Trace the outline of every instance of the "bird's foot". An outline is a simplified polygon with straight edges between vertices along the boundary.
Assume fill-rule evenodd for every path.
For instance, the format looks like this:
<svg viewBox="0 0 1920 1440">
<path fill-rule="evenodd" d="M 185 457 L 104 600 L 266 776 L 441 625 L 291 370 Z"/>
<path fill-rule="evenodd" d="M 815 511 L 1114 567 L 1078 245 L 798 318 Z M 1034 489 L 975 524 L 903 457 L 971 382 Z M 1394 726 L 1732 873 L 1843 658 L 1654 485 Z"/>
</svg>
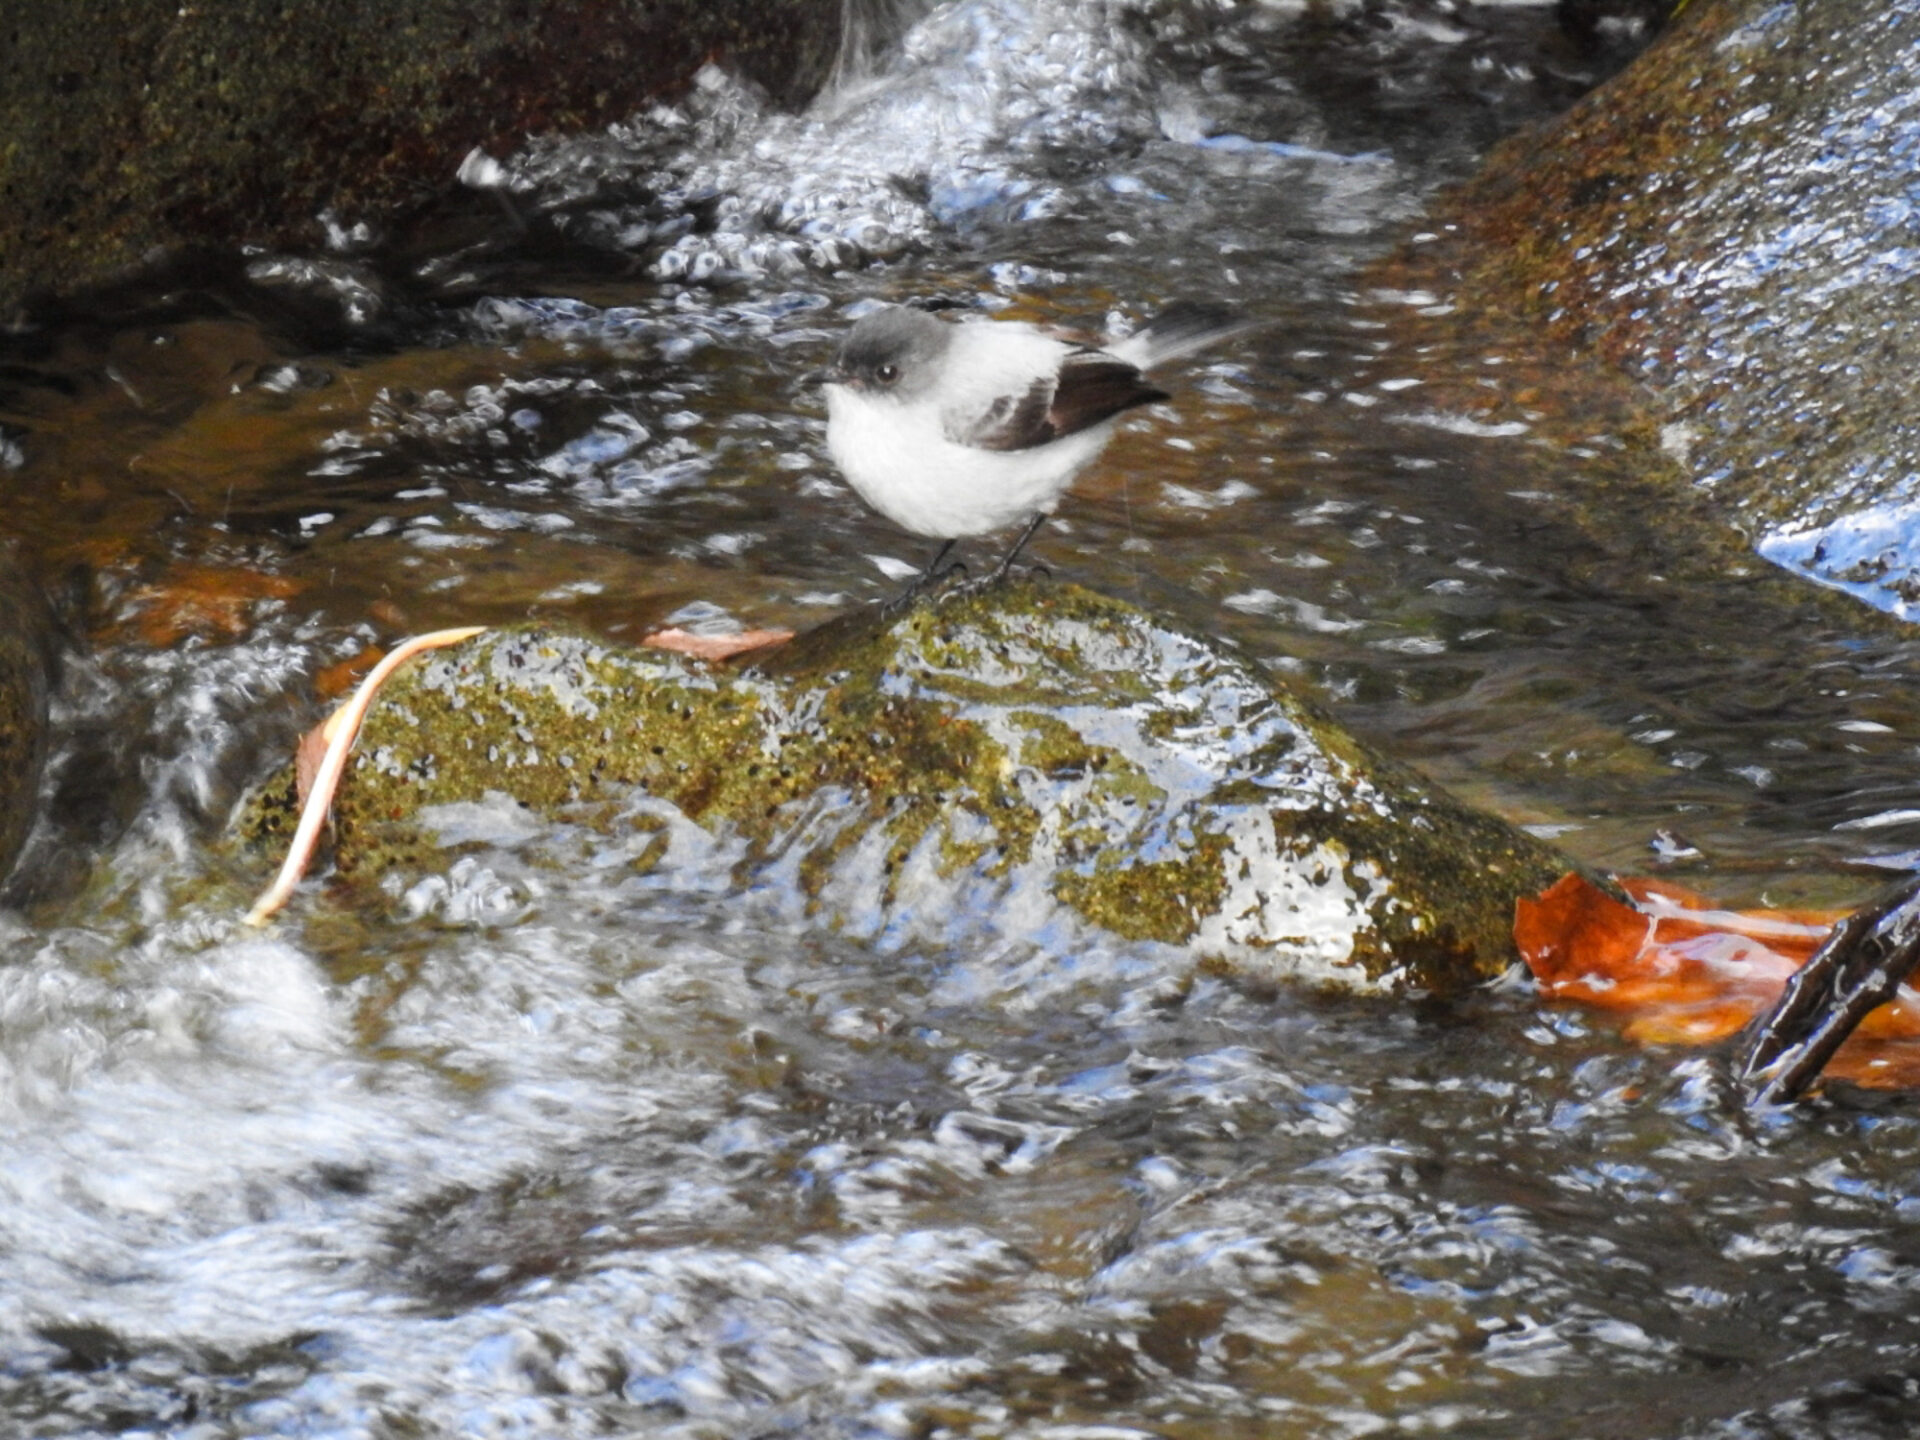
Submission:
<svg viewBox="0 0 1920 1440">
<path fill-rule="evenodd" d="M 1042 580 L 1051 582 L 1054 573 L 1048 566 L 1037 564 L 1016 567 L 1000 566 L 981 577 L 955 586 L 948 593 L 957 596 L 976 595 L 999 587 L 1016 579 L 1031 581 Z"/>
<path fill-rule="evenodd" d="M 909 610 L 927 594 L 928 587 L 922 577 L 909 585 L 893 597 L 880 603 L 877 612 L 884 618 L 891 619 Z"/>
<path fill-rule="evenodd" d="M 897 595 L 881 604 L 879 608 L 881 616 L 892 618 L 909 610 L 922 599 L 931 598 L 934 591 L 939 591 L 957 576 L 962 578 L 968 574 L 968 568 L 963 561 L 955 561 L 948 565 L 932 567 L 917 577 Z M 962 581 L 959 588 L 963 588 L 967 582 Z"/>
</svg>

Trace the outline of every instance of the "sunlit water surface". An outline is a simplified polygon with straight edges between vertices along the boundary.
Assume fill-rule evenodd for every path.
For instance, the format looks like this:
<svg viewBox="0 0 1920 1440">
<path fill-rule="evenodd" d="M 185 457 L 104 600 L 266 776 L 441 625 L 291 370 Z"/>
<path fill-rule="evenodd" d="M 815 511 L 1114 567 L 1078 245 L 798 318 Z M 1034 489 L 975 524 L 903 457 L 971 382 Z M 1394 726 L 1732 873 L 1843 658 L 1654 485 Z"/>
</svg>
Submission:
<svg viewBox="0 0 1920 1440">
<path fill-rule="evenodd" d="M 265 935 L 235 921 L 266 864 L 220 843 L 230 808 L 318 713 L 308 677 L 368 643 L 443 624 L 545 616 L 630 640 L 656 626 L 807 625 L 887 594 L 925 554 L 845 491 L 825 458 L 818 400 L 798 383 L 865 303 L 915 295 L 1101 329 L 1189 296 L 1224 296 L 1267 326 L 1169 376 L 1174 403 L 1137 416 L 1034 549 L 1051 569 L 1235 638 L 1376 741 L 1595 863 L 1671 873 L 1735 901 L 1851 901 L 1920 838 L 1912 644 L 1888 624 L 1795 589 L 1731 543 L 1703 551 L 1624 465 L 1608 412 L 1566 413 L 1564 357 L 1489 339 L 1437 294 L 1362 283 L 1360 267 L 1419 235 L 1423 203 L 1502 135 L 1561 107 L 1601 73 L 1536 6 L 1415 4 L 1174 8 L 1001 1 L 944 9 L 808 116 L 771 115 L 722 76 L 632 127 L 470 166 L 475 209 L 423 254 L 343 231 L 310 256 L 260 256 L 9 339 L 0 397 L 7 531 L 26 537 L 74 617 L 46 822 L 0 926 L 0 1426 L 25 1435 L 752 1436 L 1907 1435 L 1920 1394 L 1919 1122 L 1903 1098 L 1748 1120 L 1713 1057 L 1631 1049 L 1603 1021 L 1542 1007 L 1519 982 L 1451 1003 L 1358 1001 L 1172 973 L 1121 943 L 1062 953 L 1041 940 L 935 953 L 796 925 L 780 898 L 735 895 L 727 839 L 681 832 L 666 864 L 636 865 L 641 844 L 482 812 L 443 875 L 394 886 L 373 913 L 312 889 Z"/>
</svg>

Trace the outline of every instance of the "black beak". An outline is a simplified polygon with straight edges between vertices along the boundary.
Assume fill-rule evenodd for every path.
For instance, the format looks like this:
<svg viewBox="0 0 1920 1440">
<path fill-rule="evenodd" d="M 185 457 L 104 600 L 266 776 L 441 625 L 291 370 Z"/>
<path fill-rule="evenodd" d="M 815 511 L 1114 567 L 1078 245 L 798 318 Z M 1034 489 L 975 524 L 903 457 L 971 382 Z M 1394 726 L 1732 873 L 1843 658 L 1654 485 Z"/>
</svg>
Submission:
<svg viewBox="0 0 1920 1440">
<path fill-rule="evenodd" d="M 826 366 L 807 371 L 798 377 L 795 384 L 807 388 L 815 388 L 828 384 L 843 384 L 848 382 L 851 377 L 848 371 L 836 362 Z"/>
</svg>

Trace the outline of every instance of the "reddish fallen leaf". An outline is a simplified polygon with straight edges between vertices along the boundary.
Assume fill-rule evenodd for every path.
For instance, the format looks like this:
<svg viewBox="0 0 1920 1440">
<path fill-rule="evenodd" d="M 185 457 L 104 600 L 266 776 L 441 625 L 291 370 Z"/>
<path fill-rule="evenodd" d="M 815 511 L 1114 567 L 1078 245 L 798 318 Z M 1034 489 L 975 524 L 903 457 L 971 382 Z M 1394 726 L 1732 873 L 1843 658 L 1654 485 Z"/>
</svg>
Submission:
<svg viewBox="0 0 1920 1440">
<path fill-rule="evenodd" d="M 360 682 L 388 652 L 377 646 L 371 646 L 315 673 L 311 680 L 315 694 L 324 699 L 330 699 L 345 694 Z"/>
<path fill-rule="evenodd" d="M 312 793 L 330 744 L 330 738 L 324 721 L 303 734 L 296 748 L 295 765 L 296 799 L 303 811 Z"/>
<path fill-rule="evenodd" d="M 134 589 L 128 598 L 131 610 L 130 624 L 144 642 L 156 648 L 167 648 L 190 636 L 217 639 L 236 639 L 246 632 L 252 607 L 261 600 L 291 597 L 302 589 L 301 583 L 289 578 L 241 568 L 194 564 L 173 565 L 157 582 Z"/>
<path fill-rule="evenodd" d="M 1619 882 L 1635 903 L 1624 904 L 1571 873 L 1537 897 L 1516 903 L 1515 940 L 1543 995 L 1628 1013 L 1625 1034 L 1642 1043 L 1705 1044 L 1733 1033 L 1774 1003 L 1790 975 L 1817 951 L 1840 912 L 1731 911 L 1680 887 L 1645 878 Z M 1920 995 L 1904 986 L 1896 1000 L 1870 1014 L 1823 1073 L 1867 1085 L 1890 1087 L 1920 1085 Z"/>
<path fill-rule="evenodd" d="M 246 924 L 262 925 L 287 902 L 311 860 L 355 738 L 378 690 L 407 660 L 424 651 L 455 644 L 485 632 L 486 627 L 476 626 L 434 632 L 408 639 L 383 658 L 359 685 L 352 698 L 302 738 L 296 757 L 296 782 L 302 801 L 301 816 L 286 858 L 274 882 L 256 901 L 245 917 Z"/>
<path fill-rule="evenodd" d="M 749 630 L 727 635 L 702 635 L 676 628 L 666 628 L 643 637 L 640 643 L 651 648 L 658 648 L 712 661 L 724 660 L 745 653 L 782 644 L 793 638 L 794 632 L 787 630 Z"/>
</svg>

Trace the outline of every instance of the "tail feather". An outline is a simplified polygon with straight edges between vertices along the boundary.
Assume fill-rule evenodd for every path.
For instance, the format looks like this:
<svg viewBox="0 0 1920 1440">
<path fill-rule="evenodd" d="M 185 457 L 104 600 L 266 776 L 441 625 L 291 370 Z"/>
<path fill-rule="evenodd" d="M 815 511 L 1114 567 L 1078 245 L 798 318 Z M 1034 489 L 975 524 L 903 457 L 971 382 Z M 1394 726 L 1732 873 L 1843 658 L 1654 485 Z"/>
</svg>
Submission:
<svg viewBox="0 0 1920 1440">
<path fill-rule="evenodd" d="M 1108 352 L 1144 371 L 1255 328 L 1255 322 L 1247 321 L 1231 307 L 1216 303 L 1177 301 L 1158 313 L 1125 339 L 1106 347 Z"/>
</svg>

